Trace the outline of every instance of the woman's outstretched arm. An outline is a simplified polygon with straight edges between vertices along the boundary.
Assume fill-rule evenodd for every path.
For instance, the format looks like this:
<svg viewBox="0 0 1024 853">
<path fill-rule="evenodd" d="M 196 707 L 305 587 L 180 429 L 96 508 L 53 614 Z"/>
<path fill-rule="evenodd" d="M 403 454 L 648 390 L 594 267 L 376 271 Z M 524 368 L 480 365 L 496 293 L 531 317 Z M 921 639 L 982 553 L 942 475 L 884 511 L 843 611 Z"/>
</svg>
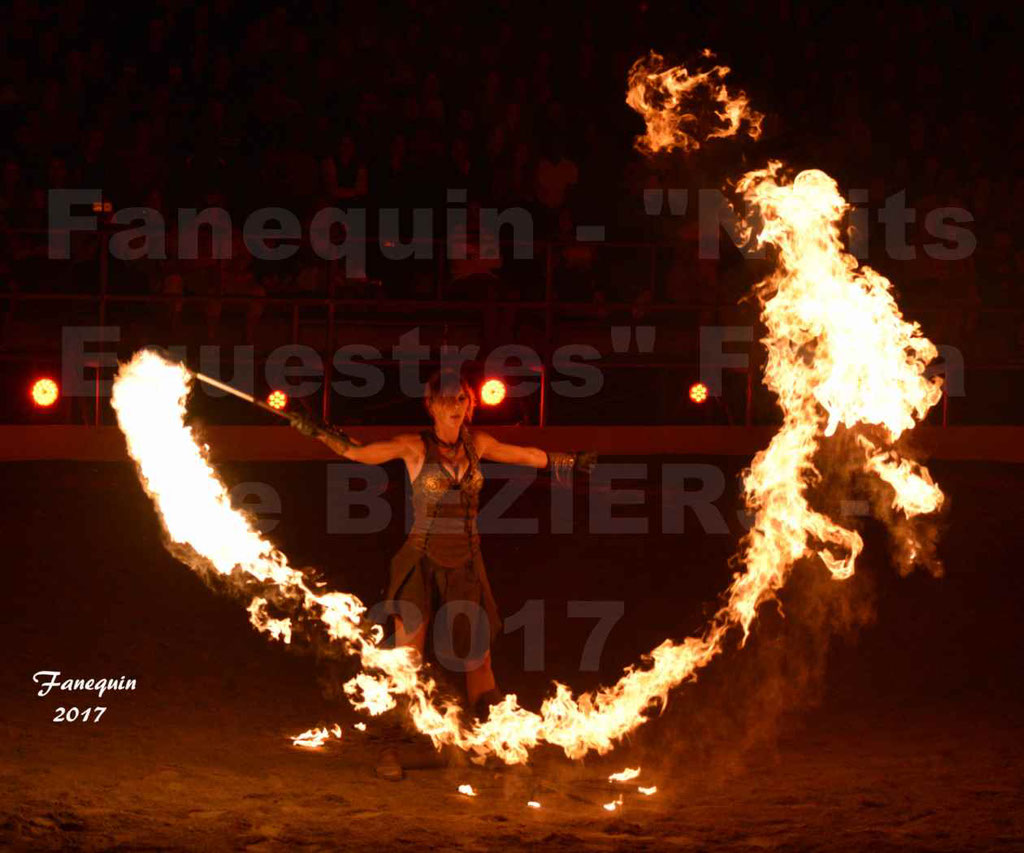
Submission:
<svg viewBox="0 0 1024 853">
<path fill-rule="evenodd" d="M 503 443 L 486 433 L 474 432 L 474 436 L 476 440 L 478 455 L 483 459 L 496 462 L 520 465 L 536 468 L 544 468 L 548 466 L 549 461 L 547 452 L 538 448 Z"/>
<path fill-rule="evenodd" d="M 327 432 L 320 432 L 316 437 L 340 456 L 355 461 L 371 465 L 383 464 L 398 459 L 408 462 L 414 459 L 418 452 L 419 437 L 412 434 L 400 434 L 390 439 L 362 444 L 358 444 L 343 433 L 339 435 Z"/>
<path fill-rule="evenodd" d="M 548 469 L 554 481 L 566 485 L 571 484 L 573 472 L 579 471 L 589 475 L 596 464 L 597 456 L 592 452 L 549 452 L 536 448 L 503 443 L 485 433 L 476 432 L 475 435 L 479 457 L 492 461 Z"/>
<path fill-rule="evenodd" d="M 363 444 L 349 436 L 343 429 L 319 423 L 300 413 L 287 413 L 287 417 L 295 429 L 307 437 L 316 438 L 342 457 L 370 465 L 382 464 L 401 458 L 410 468 L 422 454 L 422 445 L 419 436 L 411 434 L 399 434 L 390 439 Z"/>
</svg>

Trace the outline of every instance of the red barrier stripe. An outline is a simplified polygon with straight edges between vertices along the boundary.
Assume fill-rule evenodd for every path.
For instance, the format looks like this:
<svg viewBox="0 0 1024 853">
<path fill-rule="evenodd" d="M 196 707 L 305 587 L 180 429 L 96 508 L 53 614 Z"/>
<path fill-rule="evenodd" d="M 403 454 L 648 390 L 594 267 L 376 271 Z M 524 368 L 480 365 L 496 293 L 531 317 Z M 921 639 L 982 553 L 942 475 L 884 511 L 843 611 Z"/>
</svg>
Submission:
<svg viewBox="0 0 1024 853">
<path fill-rule="evenodd" d="M 774 432 L 774 427 L 662 426 L 584 426 L 538 427 L 493 426 L 485 429 L 499 440 L 554 450 L 594 449 L 601 454 L 619 456 L 751 456 L 766 445 Z M 91 461 L 127 461 L 123 437 L 116 427 L 48 425 L 42 426 L 0 425 L 0 461 L 66 460 Z M 907 439 L 923 458 L 1024 463 L 1024 426 L 957 426 L 953 427 L 919 427 Z M 214 426 L 205 429 L 201 435 L 210 448 L 215 461 L 300 461 L 336 458 L 325 446 L 286 427 Z M 404 432 L 420 432 L 422 425 L 408 426 L 352 428 L 352 434 L 364 442 Z"/>
</svg>

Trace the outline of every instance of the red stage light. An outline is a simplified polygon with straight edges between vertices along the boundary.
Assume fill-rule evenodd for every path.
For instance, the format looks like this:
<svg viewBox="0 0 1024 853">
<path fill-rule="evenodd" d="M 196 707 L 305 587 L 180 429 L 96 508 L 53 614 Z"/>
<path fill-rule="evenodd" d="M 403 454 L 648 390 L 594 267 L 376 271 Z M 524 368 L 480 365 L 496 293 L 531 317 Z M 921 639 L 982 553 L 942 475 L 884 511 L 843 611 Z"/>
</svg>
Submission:
<svg viewBox="0 0 1024 853">
<path fill-rule="evenodd" d="M 483 405 L 494 406 L 498 405 L 505 399 L 507 391 L 505 383 L 497 379 L 489 379 L 481 385 L 480 396 Z"/>
<path fill-rule="evenodd" d="M 707 386 L 700 382 L 697 382 L 690 386 L 689 393 L 689 397 L 691 401 L 697 404 L 702 404 L 707 400 L 709 393 Z"/>
<path fill-rule="evenodd" d="M 31 396 L 33 401 L 36 406 L 44 408 L 49 407 L 55 404 L 59 395 L 59 387 L 53 379 L 45 377 L 37 380 L 31 387 Z"/>
<path fill-rule="evenodd" d="M 287 395 L 283 392 L 279 390 L 275 390 L 270 393 L 267 398 L 267 404 L 272 408 L 279 411 L 284 410 L 288 401 Z"/>
</svg>

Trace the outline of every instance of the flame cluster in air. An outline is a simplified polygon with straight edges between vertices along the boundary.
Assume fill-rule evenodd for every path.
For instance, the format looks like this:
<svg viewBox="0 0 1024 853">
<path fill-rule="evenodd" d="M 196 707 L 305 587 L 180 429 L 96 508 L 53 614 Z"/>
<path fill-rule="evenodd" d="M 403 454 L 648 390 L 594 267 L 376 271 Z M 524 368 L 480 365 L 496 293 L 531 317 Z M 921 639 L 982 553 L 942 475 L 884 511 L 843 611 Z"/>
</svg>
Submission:
<svg viewBox="0 0 1024 853">
<path fill-rule="evenodd" d="M 645 119 L 646 133 L 637 140 L 638 148 L 649 153 L 675 149 L 693 151 L 709 140 L 737 135 L 743 127 L 752 139 L 760 138 L 763 115 L 751 108 L 747 97 L 742 91 L 730 92 L 723 80 L 731 72 L 727 66 L 715 65 L 707 71 L 691 72 L 684 66 L 665 68 L 664 57 L 652 52 L 649 56 L 634 63 L 629 73 L 627 103 Z M 715 119 L 709 122 L 701 106 Z M 704 51 L 705 58 L 710 58 L 710 51 Z"/>
<path fill-rule="evenodd" d="M 250 619 L 258 629 L 286 643 L 315 623 L 360 660 L 361 670 L 343 687 L 354 707 L 374 716 L 390 709 L 402 698 L 413 724 L 437 746 L 452 745 L 480 756 L 495 755 L 508 763 L 522 763 L 542 741 L 560 747 L 570 759 L 609 751 L 667 701 L 670 690 L 688 681 L 723 649 L 728 633 L 738 628 L 746 638 L 759 606 L 776 595 L 798 560 L 817 557 L 837 579 L 850 577 L 862 545 L 861 537 L 810 506 L 806 490 L 816 479 L 815 456 L 823 441 L 840 429 L 855 430 L 861 468 L 889 486 L 893 510 L 908 517 L 936 510 L 944 498 L 924 467 L 900 455 L 894 443 L 940 399 L 940 387 L 924 373 L 937 350 L 916 325 L 903 319 L 886 278 L 857 262 L 843 247 L 839 226 L 847 207 L 834 181 L 821 171 L 803 171 L 790 180 L 778 162 L 743 175 L 736 188 L 750 206 L 757 242 L 774 248 L 777 267 L 756 289 L 766 333 L 765 385 L 777 396 L 783 423 L 766 449 L 757 454 L 743 480 L 745 502 L 754 519 L 722 606 L 702 633 L 679 642 L 667 639 L 611 686 L 578 695 L 559 683 L 537 712 L 522 709 L 513 694 L 491 707 L 488 719 L 466 726 L 456 704 L 442 700 L 412 648 L 381 648 L 382 628 L 363 624 L 366 606 L 352 594 L 315 589 L 231 502 L 198 437 L 185 422 L 190 374 L 151 351 L 142 351 L 120 369 L 111 402 L 144 485 L 158 509 L 174 551 L 193 566 L 233 578 L 245 590 L 255 581 L 267 591 L 251 597 Z M 731 95 L 721 81 L 727 68 L 694 75 L 681 68 L 661 70 L 660 60 L 633 68 L 629 103 L 643 115 L 649 132 L 644 147 L 693 149 L 703 141 L 737 132 L 743 124 L 756 137 L 761 121 L 742 95 Z M 717 104 L 718 127 L 704 130 L 689 104 L 697 89 L 706 87 Z M 908 554 L 923 550 L 912 543 Z"/>
</svg>

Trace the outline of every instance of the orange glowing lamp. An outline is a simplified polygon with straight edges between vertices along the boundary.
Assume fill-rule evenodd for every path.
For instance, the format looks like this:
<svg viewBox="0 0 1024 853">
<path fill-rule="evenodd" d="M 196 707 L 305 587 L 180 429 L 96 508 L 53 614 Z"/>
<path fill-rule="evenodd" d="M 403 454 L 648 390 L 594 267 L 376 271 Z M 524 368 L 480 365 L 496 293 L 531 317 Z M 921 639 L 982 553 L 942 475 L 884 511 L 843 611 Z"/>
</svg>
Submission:
<svg viewBox="0 0 1024 853">
<path fill-rule="evenodd" d="M 59 396 L 59 387 L 53 379 L 46 377 L 38 379 L 32 386 L 30 393 L 34 404 L 41 408 L 47 408 L 55 404 Z"/>
<path fill-rule="evenodd" d="M 706 385 L 700 381 L 691 385 L 689 389 L 689 399 L 694 403 L 699 405 L 704 403 L 708 399 L 709 391 Z"/>
<path fill-rule="evenodd" d="M 484 405 L 491 406 L 497 406 L 506 398 L 507 390 L 505 383 L 498 379 L 489 379 L 483 383 L 480 393 L 481 400 Z"/>
<path fill-rule="evenodd" d="M 275 390 L 269 394 L 266 401 L 268 406 L 278 411 L 284 410 L 287 405 L 288 397 L 283 391 Z"/>
</svg>

